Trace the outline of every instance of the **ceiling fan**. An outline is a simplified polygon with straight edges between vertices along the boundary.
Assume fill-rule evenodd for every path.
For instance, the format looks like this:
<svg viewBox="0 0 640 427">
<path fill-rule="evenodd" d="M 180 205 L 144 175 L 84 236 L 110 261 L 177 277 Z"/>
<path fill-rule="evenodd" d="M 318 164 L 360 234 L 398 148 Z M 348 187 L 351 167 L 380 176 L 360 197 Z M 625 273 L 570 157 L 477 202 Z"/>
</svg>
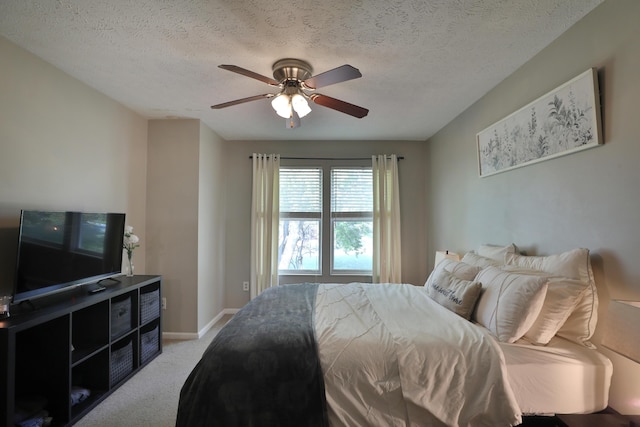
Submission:
<svg viewBox="0 0 640 427">
<path fill-rule="evenodd" d="M 300 118 L 308 114 L 311 110 L 308 104 L 308 99 L 317 104 L 359 118 L 365 117 L 368 113 L 368 109 L 315 92 L 316 89 L 330 85 L 362 77 L 360 71 L 350 65 L 346 64 L 314 76 L 311 65 L 305 61 L 291 58 L 285 58 L 274 63 L 272 67 L 274 79 L 234 65 L 219 65 L 220 68 L 253 78 L 280 89 L 280 93 L 268 93 L 235 100 L 211 106 L 212 109 L 219 109 L 266 98 L 274 98 L 271 102 L 277 114 L 286 119 L 286 128 L 294 128 L 300 126 Z"/>
</svg>

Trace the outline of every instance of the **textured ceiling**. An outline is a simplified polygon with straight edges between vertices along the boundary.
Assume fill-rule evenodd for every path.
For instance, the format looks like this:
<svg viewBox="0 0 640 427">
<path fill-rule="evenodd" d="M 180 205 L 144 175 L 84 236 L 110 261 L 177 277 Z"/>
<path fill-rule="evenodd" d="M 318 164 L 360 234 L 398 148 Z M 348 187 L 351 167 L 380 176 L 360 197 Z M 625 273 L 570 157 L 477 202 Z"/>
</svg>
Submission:
<svg viewBox="0 0 640 427">
<path fill-rule="evenodd" d="M 0 0 L 0 34 L 71 75 L 148 118 L 198 118 L 227 140 L 293 139 L 300 140 L 345 139 L 380 140 L 426 140 L 603 1 L 598 0 L 172 0 Z M 287 130 L 266 99 L 211 111 L 209 105 L 276 91 L 260 81 L 217 68 L 218 64 L 234 64 L 271 78 L 274 61 L 291 56 L 310 62 L 316 74 L 348 63 L 362 72 L 362 78 L 322 88 L 317 92 L 370 109 L 369 115 L 361 120 L 315 104 L 298 129 Z"/>
</svg>

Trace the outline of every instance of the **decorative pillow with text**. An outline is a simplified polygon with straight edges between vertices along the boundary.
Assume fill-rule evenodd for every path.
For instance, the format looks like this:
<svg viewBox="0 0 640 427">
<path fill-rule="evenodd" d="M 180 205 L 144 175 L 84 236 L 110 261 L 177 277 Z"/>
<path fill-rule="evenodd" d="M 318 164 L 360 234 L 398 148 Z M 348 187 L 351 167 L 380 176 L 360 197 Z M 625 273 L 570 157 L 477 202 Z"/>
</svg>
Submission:
<svg viewBox="0 0 640 427">
<path fill-rule="evenodd" d="M 469 320 L 473 311 L 481 290 L 481 284 L 474 281 L 460 279 L 444 269 L 438 272 L 430 283 L 426 286 L 428 296 L 439 304 L 466 319 Z"/>
<path fill-rule="evenodd" d="M 434 269 L 423 286 L 429 286 L 430 284 L 439 273 L 444 270 L 456 277 L 463 280 L 473 280 L 482 268 L 462 262 L 449 259 L 445 259 L 436 265 Z"/>
</svg>

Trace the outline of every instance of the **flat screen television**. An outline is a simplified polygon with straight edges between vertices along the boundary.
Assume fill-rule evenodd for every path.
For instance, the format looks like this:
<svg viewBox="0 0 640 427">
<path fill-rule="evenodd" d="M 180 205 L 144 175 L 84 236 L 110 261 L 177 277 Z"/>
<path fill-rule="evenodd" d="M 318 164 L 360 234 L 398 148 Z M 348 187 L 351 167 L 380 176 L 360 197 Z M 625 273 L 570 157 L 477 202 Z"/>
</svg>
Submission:
<svg viewBox="0 0 640 427">
<path fill-rule="evenodd" d="M 13 302 L 17 303 L 61 291 L 68 287 L 91 283 L 117 275 L 121 273 L 125 219 L 125 213 L 50 212 L 46 211 L 23 210 L 21 214 L 18 245 L 17 262 Z"/>
</svg>

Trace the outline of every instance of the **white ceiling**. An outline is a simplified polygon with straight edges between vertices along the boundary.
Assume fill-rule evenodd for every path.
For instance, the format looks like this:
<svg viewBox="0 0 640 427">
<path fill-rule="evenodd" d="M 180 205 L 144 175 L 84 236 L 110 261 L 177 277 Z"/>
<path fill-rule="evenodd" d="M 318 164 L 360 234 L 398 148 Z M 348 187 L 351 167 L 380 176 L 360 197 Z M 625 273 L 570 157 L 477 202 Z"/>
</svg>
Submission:
<svg viewBox="0 0 640 427">
<path fill-rule="evenodd" d="M 227 140 L 293 139 L 298 140 L 426 140 L 603 1 L 599 0 L 206 0 L 0 0 L 0 34 L 52 64 L 148 118 L 198 118 Z M 292 57 L 309 61 L 317 74 L 347 63 L 359 69 L 364 77 L 319 89 L 320 93 L 370 109 L 369 115 L 361 120 L 315 104 L 298 129 L 287 130 L 266 99 L 211 111 L 210 105 L 276 91 L 260 81 L 218 68 L 218 64 L 233 64 L 272 78 L 271 66 L 277 59 Z"/>
</svg>

